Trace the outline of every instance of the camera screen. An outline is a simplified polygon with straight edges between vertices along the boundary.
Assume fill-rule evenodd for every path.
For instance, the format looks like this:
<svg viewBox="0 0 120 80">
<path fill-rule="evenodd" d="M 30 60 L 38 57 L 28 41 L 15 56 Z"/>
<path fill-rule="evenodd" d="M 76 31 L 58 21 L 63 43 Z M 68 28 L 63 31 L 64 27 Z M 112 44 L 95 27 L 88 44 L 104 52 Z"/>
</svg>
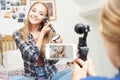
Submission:
<svg viewBox="0 0 120 80">
<path fill-rule="evenodd" d="M 74 44 L 46 44 L 46 58 L 49 59 L 75 59 L 76 57 L 76 48 Z"/>
</svg>

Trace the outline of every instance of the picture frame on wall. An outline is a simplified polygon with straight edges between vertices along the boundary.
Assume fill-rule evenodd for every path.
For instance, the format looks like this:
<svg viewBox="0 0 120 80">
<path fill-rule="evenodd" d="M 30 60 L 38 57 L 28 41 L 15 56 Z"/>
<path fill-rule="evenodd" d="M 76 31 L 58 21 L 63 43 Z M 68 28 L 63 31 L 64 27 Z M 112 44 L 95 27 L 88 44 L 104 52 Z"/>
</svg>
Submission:
<svg viewBox="0 0 120 80">
<path fill-rule="evenodd" d="M 31 5 L 36 2 L 39 1 L 43 2 L 47 5 L 49 10 L 50 20 L 56 20 L 56 1 L 54 0 L 31 0 L 30 6 Z"/>
</svg>

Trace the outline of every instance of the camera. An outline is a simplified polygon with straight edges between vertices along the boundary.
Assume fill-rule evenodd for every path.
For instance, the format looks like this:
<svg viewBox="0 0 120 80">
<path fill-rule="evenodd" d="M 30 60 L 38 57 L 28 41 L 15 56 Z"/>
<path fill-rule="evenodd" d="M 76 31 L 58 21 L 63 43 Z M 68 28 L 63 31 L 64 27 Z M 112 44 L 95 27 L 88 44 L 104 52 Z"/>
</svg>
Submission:
<svg viewBox="0 0 120 80">
<path fill-rule="evenodd" d="M 87 56 L 89 49 L 87 46 L 86 40 L 88 33 L 90 30 L 89 25 L 86 25 L 79 23 L 77 24 L 76 24 L 74 29 L 76 33 L 80 34 L 84 34 L 83 35 L 82 37 L 79 37 L 78 50 L 79 58 L 80 58 L 85 61 L 87 58 Z"/>
<path fill-rule="evenodd" d="M 76 33 L 81 34 L 86 33 L 90 31 L 89 25 L 86 25 L 79 23 L 77 24 L 76 24 L 74 29 Z"/>
</svg>

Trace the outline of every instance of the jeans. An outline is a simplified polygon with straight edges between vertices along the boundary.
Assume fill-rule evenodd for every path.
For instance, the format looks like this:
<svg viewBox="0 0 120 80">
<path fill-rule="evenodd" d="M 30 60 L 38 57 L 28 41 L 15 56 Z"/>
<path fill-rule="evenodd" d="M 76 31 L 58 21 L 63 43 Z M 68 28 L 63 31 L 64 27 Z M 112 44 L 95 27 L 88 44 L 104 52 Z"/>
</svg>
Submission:
<svg viewBox="0 0 120 80">
<path fill-rule="evenodd" d="M 36 70 L 38 74 L 37 73 L 37 78 L 34 80 L 39 80 L 37 79 L 42 80 L 46 79 L 47 75 L 46 77 L 46 72 L 44 67 L 36 67 Z"/>
<path fill-rule="evenodd" d="M 15 75 L 17 76 L 12 76 L 8 79 L 11 80 L 35 80 L 35 78 L 31 78 L 24 76 L 20 75 L 22 76 L 18 75 Z"/>
<path fill-rule="evenodd" d="M 72 79 L 72 68 L 67 68 L 68 69 L 63 70 L 54 74 L 53 75 L 50 80 L 71 80 Z M 9 80 L 37 80 L 39 78 L 39 80 L 44 80 L 47 77 L 44 75 L 44 72 L 41 74 L 41 71 L 43 71 L 42 68 L 36 68 L 39 74 L 38 74 L 38 78 L 36 79 L 35 78 L 29 78 L 29 77 L 23 76 L 21 75 L 21 76 L 13 76 L 9 78 Z M 42 77 L 39 76 L 42 75 Z M 41 70 L 40 69 L 41 69 Z M 44 75 L 44 76 L 43 76 Z"/>
<path fill-rule="evenodd" d="M 66 69 L 56 73 L 52 76 L 50 80 L 71 80 L 72 78 L 72 68 L 68 68 Z"/>
<path fill-rule="evenodd" d="M 46 73 L 44 67 L 36 67 L 36 69 L 37 73 L 38 73 L 36 78 L 31 78 L 33 77 L 29 78 L 31 77 L 21 76 L 23 75 L 20 76 L 16 75 L 18 76 L 13 76 L 8 79 L 11 80 L 42 80 L 46 79 Z"/>
</svg>

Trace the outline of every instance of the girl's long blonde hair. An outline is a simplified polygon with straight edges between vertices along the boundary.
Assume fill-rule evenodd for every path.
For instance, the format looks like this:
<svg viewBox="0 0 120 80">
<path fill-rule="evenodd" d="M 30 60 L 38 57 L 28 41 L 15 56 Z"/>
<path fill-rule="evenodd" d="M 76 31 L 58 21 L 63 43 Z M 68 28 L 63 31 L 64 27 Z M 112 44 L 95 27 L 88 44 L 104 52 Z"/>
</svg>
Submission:
<svg viewBox="0 0 120 80">
<path fill-rule="evenodd" d="M 45 7 L 47 11 L 47 15 L 45 16 L 47 16 L 49 21 L 50 21 L 49 16 L 49 12 L 48 8 L 46 4 L 41 2 L 35 2 L 30 8 L 28 12 L 27 18 L 25 22 L 25 24 L 20 30 L 22 37 L 25 42 L 29 44 L 28 40 L 28 36 L 30 32 L 31 28 L 31 24 L 28 19 L 28 16 L 30 11 L 33 6 L 37 4 L 41 4 Z M 50 41 L 52 37 L 51 35 L 53 34 L 50 32 L 46 34 L 43 39 L 43 43 L 41 49 L 41 51 L 44 57 L 45 51 L 45 44 L 50 42 Z M 41 32 L 42 27 L 43 29 L 43 25 L 41 22 L 40 26 L 41 24 L 41 28 L 39 29 Z"/>
</svg>

